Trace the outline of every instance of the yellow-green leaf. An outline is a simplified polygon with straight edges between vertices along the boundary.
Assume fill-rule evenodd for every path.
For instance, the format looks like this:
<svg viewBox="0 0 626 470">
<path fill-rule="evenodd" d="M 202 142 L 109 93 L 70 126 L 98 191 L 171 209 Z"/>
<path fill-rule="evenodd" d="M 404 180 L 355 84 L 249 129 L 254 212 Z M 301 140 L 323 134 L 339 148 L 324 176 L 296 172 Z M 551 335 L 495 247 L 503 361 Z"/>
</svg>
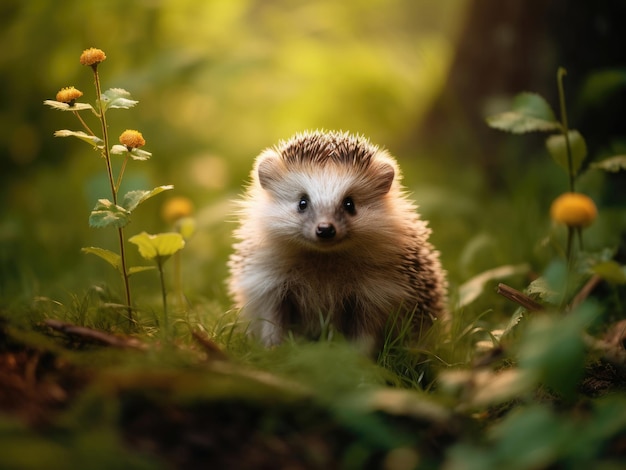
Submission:
<svg viewBox="0 0 626 470">
<path fill-rule="evenodd" d="M 186 245 L 181 233 L 171 232 L 162 233 L 153 235 L 143 232 L 130 238 L 129 241 L 137 246 L 142 257 L 146 259 L 154 259 L 158 257 L 168 257 L 180 250 Z"/>
<path fill-rule="evenodd" d="M 80 250 L 84 253 L 92 254 L 97 256 L 104 260 L 114 267 L 116 270 L 121 271 L 121 259 L 120 255 L 109 250 L 97 247 L 85 247 Z"/>
<path fill-rule="evenodd" d="M 611 260 L 603 262 L 597 264 L 592 267 L 592 271 L 607 281 L 614 284 L 626 284 L 626 272 L 623 266 L 615 261 Z"/>
<path fill-rule="evenodd" d="M 577 130 L 569 130 L 568 135 L 572 159 L 572 172 L 576 175 L 587 155 L 587 147 L 583 137 Z M 546 145 L 550 153 L 556 162 L 560 165 L 568 172 L 568 161 L 566 141 L 564 134 L 557 134 L 549 137 L 546 141 Z"/>
</svg>

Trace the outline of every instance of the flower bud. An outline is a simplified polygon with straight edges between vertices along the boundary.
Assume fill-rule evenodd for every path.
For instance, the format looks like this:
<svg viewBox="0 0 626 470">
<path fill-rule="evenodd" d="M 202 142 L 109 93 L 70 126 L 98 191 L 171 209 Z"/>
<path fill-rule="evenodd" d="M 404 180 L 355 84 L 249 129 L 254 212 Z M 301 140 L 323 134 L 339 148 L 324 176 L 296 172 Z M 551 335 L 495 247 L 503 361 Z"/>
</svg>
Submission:
<svg viewBox="0 0 626 470">
<path fill-rule="evenodd" d="M 72 105 L 76 99 L 80 98 L 83 94 L 81 91 L 72 86 L 66 87 L 60 90 L 56 95 L 56 101 Z"/>
<path fill-rule="evenodd" d="M 182 218 L 190 216 L 193 212 L 194 208 L 192 202 L 188 197 L 178 196 L 167 199 L 162 208 L 162 217 L 166 222 L 171 224 Z"/>
<path fill-rule="evenodd" d="M 106 55 L 102 50 L 95 48 L 90 48 L 83 51 L 80 57 L 80 62 L 82 65 L 95 66 L 106 59 Z"/>
<path fill-rule="evenodd" d="M 592 224 L 597 216 L 597 209 L 592 199 L 585 195 L 578 193 L 569 192 L 561 195 L 553 201 L 550 211 L 551 217 L 555 222 L 562 223 L 570 227 L 579 228 L 586 227 Z"/>
<path fill-rule="evenodd" d="M 130 150 L 141 147 L 145 145 L 145 141 L 142 135 L 139 131 L 133 130 L 126 130 L 119 136 L 119 142 Z"/>
</svg>

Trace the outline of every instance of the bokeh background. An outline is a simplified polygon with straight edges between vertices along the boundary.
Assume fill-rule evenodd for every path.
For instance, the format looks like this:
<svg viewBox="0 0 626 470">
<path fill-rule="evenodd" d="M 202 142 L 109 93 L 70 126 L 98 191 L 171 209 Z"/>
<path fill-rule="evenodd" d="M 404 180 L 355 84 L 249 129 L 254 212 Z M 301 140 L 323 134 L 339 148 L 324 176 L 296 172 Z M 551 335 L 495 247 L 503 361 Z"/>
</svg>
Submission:
<svg viewBox="0 0 626 470">
<path fill-rule="evenodd" d="M 42 106 L 62 87 L 74 85 L 86 94 L 81 101 L 94 102 L 93 75 L 78 62 L 79 54 L 89 46 L 105 50 L 108 59 L 99 67 L 104 88 L 125 87 L 140 104 L 131 110 L 112 110 L 108 115 L 112 139 L 128 128 L 141 130 L 154 157 L 148 162 L 132 162 L 122 191 L 172 184 L 176 187 L 139 207 L 126 231 L 128 237 L 144 230 L 154 233 L 171 229 L 161 216 L 162 207 L 169 197 L 183 196 L 192 200 L 199 229 L 183 253 L 185 289 L 189 297 L 211 299 L 227 305 L 224 282 L 234 220 L 231 202 L 241 191 L 255 156 L 263 149 L 304 129 L 341 129 L 363 134 L 396 156 L 404 171 L 406 184 L 431 226 L 453 286 L 482 270 L 502 264 L 529 262 L 538 270 L 546 253 L 541 241 L 550 229 L 546 210 L 551 200 L 568 186 L 564 173 L 549 159 L 541 136 L 510 136 L 486 127 L 483 117 L 506 108 L 513 94 L 526 90 L 539 92 L 556 107 L 556 69 L 564 65 L 571 125 L 586 135 L 592 160 L 624 151 L 624 88 L 626 69 L 623 27 L 626 5 L 617 1 L 579 2 L 560 0 L 350 0 L 346 1 L 230 0 L 96 0 L 33 1 L 5 0 L 0 4 L 0 197 L 0 294 L 4 303 L 38 297 L 60 298 L 99 283 L 120 290 L 118 275 L 100 259 L 79 253 L 82 246 L 101 246 L 116 250 L 115 232 L 88 228 L 88 215 L 98 198 L 109 196 L 104 164 L 96 152 L 78 140 L 53 138 L 55 129 L 81 129 L 74 117 Z M 598 242 L 619 241 L 623 218 L 611 215 L 611 207 L 624 203 L 623 180 L 594 174 L 581 183 L 606 208 L 596 233 Z M 134 289 L 159 293 L 155 277 L 148 273 L 133 277 Z M 141 263 L 131 244 L 132 264 Z"/>
</svg>

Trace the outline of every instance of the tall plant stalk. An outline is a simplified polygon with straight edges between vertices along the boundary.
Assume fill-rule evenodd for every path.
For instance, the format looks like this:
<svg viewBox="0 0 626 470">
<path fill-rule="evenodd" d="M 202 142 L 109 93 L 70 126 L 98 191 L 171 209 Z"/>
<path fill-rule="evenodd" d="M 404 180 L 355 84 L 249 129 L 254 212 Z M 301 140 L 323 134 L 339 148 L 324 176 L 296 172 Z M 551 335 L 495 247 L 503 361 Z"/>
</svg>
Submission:
<svg viewBox="0 0 626 470">
<path fill-rule="evenodd" d="M 119 188 L 114 179 L 110 151 L 108 132 L 108 127 L 106 119 L 106 110 L 103 104 L 102 94 L 99 76 L 96 63 L 92 67 L 94 75 L 98 108 L 98 115 L 101 125 L 103 144 L 102 155 L 106 163 L 108 179 L 110 185 L 113 203 L 117 205 L 118 192 Z M 130 326 L 133 322 L 132 302 L 128 271 L 127 268 L 125 251 L 124 232 L 122 227 L 117 227 L 118 235 L 122 280 L 124 287 L 127 312 Z"/>
</svg>

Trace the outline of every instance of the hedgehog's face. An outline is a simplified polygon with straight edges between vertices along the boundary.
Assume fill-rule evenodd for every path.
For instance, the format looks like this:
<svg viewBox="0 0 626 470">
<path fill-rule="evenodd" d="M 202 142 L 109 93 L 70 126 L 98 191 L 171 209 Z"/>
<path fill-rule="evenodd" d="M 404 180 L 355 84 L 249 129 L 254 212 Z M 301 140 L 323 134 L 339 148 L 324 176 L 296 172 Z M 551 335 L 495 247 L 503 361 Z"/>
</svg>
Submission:
<svg viewBox="0 0 626 470">
<path fill-rule="evenodd" d="M 330 163 L 326 165 L 304 165 L 286 168 L 283 160 L 270 155 L 258 163 L 258 180 L 270 203 L 264 220 L 265 232 L 275 239 L 281 239 L 286 243 L 318 251 L 334 251 L 356 248 L 368 237 L 368 233 L 375 232 L 373 224 L 380 223 L 385 196 L 389 192 L 395 173 L 393 166 L 385 162 L 373 162 L 372 167 L 367 170 L 353 168 L 344 164 Z"/>
</svg>

